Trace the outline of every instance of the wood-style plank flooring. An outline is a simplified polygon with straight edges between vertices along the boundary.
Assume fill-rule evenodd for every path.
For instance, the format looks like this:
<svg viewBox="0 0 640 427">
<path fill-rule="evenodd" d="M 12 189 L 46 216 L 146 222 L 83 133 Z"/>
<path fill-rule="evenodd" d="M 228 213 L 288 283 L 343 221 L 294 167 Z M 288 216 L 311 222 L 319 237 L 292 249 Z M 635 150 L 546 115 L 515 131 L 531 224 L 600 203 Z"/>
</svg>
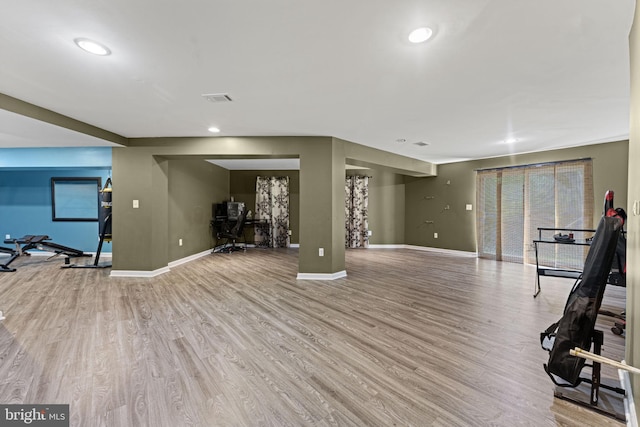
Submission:
<svg viewBox="0 0 640 427">
<path fill-rule="evenodd" d="M 399 249 L 347 250 L 347 278 L 331 281 L 297 281 L 297 250 L 249 250 L 245 253 L 211 254 L 154 278 L 109 278 L 109 270 L 60 269 L 61 260 L 45 262 L 41 257 L 19 258 L 14 264 L 16 273 L 0 273 L 0 307 L 7 319 L 0 323 L 0 403 L 69 403 L 72 426 L 425 426 L 619 426 L 624 424 L 553 397 L 553 385 L 541 366 L 549 357 L 539 346 L 539 333 L 560 317 L 573 281 L 543 277 L 540 297 L 533 299 L 534 267 L 439 253 Z M 624 338 L 610 333 L 611 320 L 601 316 L 598 322 L 605 335 L 604 355 L 620 361 L 624 355 Z M 624 289 L 609 287 L 603 306 L 614 311 L 624 310 Z M 604 366 L 603 375 L 618 386 L 616 370 Z"/>
</svg>

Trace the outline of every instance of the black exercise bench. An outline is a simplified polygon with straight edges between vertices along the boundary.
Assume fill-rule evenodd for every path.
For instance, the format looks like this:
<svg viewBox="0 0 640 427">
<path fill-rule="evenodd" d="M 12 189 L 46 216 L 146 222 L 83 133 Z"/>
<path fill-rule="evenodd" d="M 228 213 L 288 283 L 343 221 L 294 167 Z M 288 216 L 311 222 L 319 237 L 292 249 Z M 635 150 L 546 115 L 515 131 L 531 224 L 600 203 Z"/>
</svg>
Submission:
<svg viewBox="0 0 640 427">
<path fill-rule="evenodd" d="M 10 264 L 19 256 L 18 252 L 16 250 L 4 247 L 0 247 L 0 253 L 6 254 L 10 255 L 10 259 L 6 262 L 2 264 L 0 264 L 0 272 L 14 272 L 17 270 L 14 268 L 10 268 L 9 265 Z"/>
<path fill-rule="evenodd" d="M 72 248 L 55 243 L 46 235 L 27 235 L 16 239 L 5 239 L 4 244 L 15 244 L 15 250 L 4 248 L 0 251 L 7 253 L 11 253 L 11 259 L 0 267 L 0 271 L 15 271 L 15 269 L 9 268 L 8 265 L 21 255 L 30 255 L 27 251 L 31 249 L 36 249 L 49 252 L 53 252 L 53 254 L 49 259 L 59 256 L 65 256 L 65 264 L 70 264 L 70 258 L 83 257 L 90 257 L 94 256 L 77 249 Z"/>
</svg>

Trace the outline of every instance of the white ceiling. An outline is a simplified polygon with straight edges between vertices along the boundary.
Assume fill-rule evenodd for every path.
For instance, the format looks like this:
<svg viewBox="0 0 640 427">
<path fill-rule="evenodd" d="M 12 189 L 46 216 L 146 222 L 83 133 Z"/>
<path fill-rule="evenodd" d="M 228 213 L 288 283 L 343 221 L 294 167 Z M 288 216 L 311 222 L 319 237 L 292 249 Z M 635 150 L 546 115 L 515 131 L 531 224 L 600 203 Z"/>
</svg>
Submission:
<svg viewBox="0 0 640 427">
<path fill-rule="evenodd" d="M 419 159 L 439 163 L 627 139 L 629 123 L 629 65 L 628 38 L 635 6 L 634 0 L 363 0 L 337 1 L 125 0 L 94 1 L 78 0 L 23 0 L 5 3 L 0 18 L 0 92 L 126 137 L 208 136 L 207 127 L 214 125 L 222 130 L 219 136 L 312 135 L 331 136 Z M 62 131 L 0 110 L 0 147 L 112 144 Z M 72 40 L 78 37 L 92 38 L 109 46 L 113 55 L 99 58 L 79 50 Z M 426 25 L 434 29 L 434 37 L 425 44 L 413 45 L 406 38 L 411 29 Z M 200 96 L 209 93 L 229 93 L 232 103 L 211 103 Z M 429 143 L 420 148 L 415 142 Z"/>
<path fill-rule="evenodd" d="M 299 158 L 285 158 L 283 159 L 215 159 L 207 160 L 210 162 L 226 169 L 233 170 L 299 170 Z"/>
</svg>

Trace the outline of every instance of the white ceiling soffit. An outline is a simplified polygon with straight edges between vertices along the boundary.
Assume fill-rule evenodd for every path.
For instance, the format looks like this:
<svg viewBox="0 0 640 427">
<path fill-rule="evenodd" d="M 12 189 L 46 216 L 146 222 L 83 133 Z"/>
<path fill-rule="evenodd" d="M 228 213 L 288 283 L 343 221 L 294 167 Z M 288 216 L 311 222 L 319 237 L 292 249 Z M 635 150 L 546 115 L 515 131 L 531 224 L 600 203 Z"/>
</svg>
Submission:
<svg viewBox="0 0 640 427">
<path fill-rule="evenodd" d="M 231 170 L 299 170 L 300 166 L 299 159 L 285 158 L 287 159 L 208 159 L 207 161 L 226 169 Z M 352 165 L 347 164 L 344 169 L 351 170 L 366 170 L 370 168 Z"/>
<path fill-rule="evenodd" d="M 290 157 L 285 159 L 212 159 L 206 160 L 209 162 L 229 170 L 299 170 L 300 163 L 298 158 L 291 159 Z"/>
<path fill-rule="evenodd" d="M 629 35 L 635 7 L 635 0 L 550 0 L 528 1 L 500 0 L 367 0 L 302 2 L 293 0 L 252 1 L 194 0 L 182 3 L 151 0 L 112 0 L 107 2 L 19 0 L 5 4 L 0 15 L 0 51 L 6 59 L 0 68 L 0 92 L 128 138 L 209 136 L 208 127 L 220 128 L 219 136 L 330 136 L 414 158 L 439 163 L 552 149 L 628 138 L 629 128 Z M 0 129 L 3 144 L 26 147 L 33 136 L 49 147 L 74 141 L 56 134 L 31 135 L 30 124 L 18 121 Z M 72 40 L 83 36 L 107 45 L 112 55 L 99 57 L 82 52 Z M 424 26 L 432 27 L 433 37 L 424 44 L 412 44 L 406 39 L 411 30 Z M 234 102 L 209 102 L 202 94 L 227 94 Z M 104 143 L 88 137 L 86 145 Z"/>
<path fill-rule="evenodd" d="M 71 147 L 94 146 L 111 146 L 116 147 L 121 145 L 115 143 L 44 122 L 27 117 L 5 110 L 0 109 L 0 148 L 27 147 L 31 148 L 40 147 Z"/>
</svg>

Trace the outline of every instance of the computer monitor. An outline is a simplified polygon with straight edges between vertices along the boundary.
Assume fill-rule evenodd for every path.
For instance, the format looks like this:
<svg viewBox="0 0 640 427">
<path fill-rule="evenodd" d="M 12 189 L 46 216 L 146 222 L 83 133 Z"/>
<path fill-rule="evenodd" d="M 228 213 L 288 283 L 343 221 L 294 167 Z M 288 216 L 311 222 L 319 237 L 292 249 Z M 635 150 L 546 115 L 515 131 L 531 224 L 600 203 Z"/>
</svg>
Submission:
<svg viewBox="0 0 640 427">
<path fill-rule="evenodd" d="M 237 220 L 241 214 L 244 210 L 244 202 L 237 202 L 233 201 L 235 202 L 227 202 L 227 216 L 229 220 Z"/>
<path fill-rule="evenodd" d="M 213 219 L 215 219 L 222 220 L 227 218 L 227 206 L 226 202 L 222 203 L 214 203 L 212 207 L 212 215 Z"/>
</svg>

